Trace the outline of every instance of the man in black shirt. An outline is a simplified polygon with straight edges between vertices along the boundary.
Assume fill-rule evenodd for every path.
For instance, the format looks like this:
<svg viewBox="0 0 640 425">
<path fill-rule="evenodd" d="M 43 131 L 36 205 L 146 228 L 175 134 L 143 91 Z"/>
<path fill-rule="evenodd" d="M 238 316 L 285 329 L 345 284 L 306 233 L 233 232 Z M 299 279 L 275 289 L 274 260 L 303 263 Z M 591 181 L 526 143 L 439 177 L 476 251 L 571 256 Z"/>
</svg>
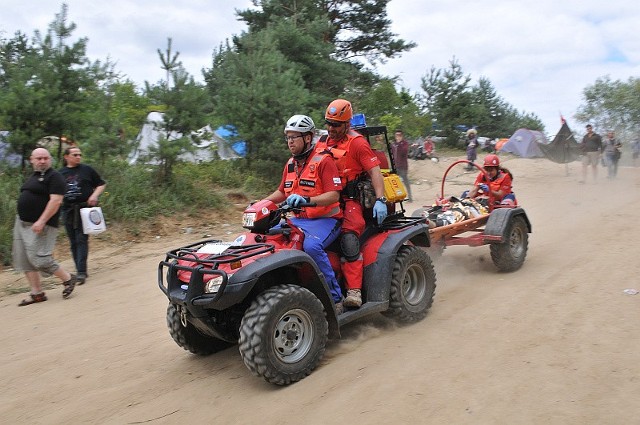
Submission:
<svg viewBox="0 0 640 425">
<path fill-rule="evenodd" d="M 65 183 L 63 177 L 57 172 L 51 168 L 52 160 L 50 153 L 45 148 L 36 148 L 29 159 L 35 172 L 22 185 L 17 204 L 17 215 L 14 227 L 12 253 L 14 268 L 19 271 L 24 271 L 31 288 L 30 298 L 22 300 L 20 306 L 46 301 L 47 298 L 41 287 L 40 274 L 53 274 L 62 280 L 64 286 L 63 293 L 63 298 L 69 298 L 76 284 L 76 277 L 65 270 L 53 259 L 52 255 L 58 231 L 59 211 L 65 191 Z"/>
<path fill-rule="evenodd" d="M 77 272 L 78 284 L 82 285 L 88 276 L 87 272 L 88 242 L 89 236 L 84 234 L 79 212 L 81 208 L 97 206 L 99 196 L 103 193 L 106 183 L 92 167 L 81 163 L 82 157 L 81 150 L 77 147 L 69 147 L 64 152 L 65 167 L 59 170 L 65 179 L 67 189 L 62 207 L 66 232 L 70 242 L 70 247 Z"/>
<path fill-rule="evenodd" d="M 603 146 L 601 136 L 593 131 L 592 125 L 588 124 L 586 127 L 587 133 L 583 138 L 581 147 L 583 155 L 582 162 L 583 162 L 582 177 L 583 178 L 581 182 L 586 182 L 587 172 L 589 165 L 592 169 L 594 183 L 596 181 L 598 164 L 599 164 Z"/>
</svg>

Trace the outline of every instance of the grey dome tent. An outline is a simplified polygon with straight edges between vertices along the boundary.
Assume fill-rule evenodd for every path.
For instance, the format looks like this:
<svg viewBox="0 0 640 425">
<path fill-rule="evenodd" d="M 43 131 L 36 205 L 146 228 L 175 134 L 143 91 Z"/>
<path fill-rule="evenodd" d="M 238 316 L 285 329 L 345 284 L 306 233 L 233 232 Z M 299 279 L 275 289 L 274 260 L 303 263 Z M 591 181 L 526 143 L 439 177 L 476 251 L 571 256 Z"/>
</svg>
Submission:
<svg viewBox="0 0 640 425">
<path fill-rule="evenodd" d="M 509 152 L 524 158 L 545 157 L 544 153 L 538 144 L 550 144 L 543 133 L 539 131 L 522 128 L 517 130 L 501 148 L 500 151 L 505 152 Z"/>
</svg>

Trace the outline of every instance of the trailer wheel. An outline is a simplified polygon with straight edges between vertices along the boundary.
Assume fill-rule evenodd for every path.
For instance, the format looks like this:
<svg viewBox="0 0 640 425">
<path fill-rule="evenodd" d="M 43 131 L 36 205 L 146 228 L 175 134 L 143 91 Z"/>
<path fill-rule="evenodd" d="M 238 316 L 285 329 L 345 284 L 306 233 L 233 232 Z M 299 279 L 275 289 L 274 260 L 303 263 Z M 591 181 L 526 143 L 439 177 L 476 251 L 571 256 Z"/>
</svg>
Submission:
<svg viewBox="0 0 640 425">
<path fill-rule="evenodd" d="M 418 247 L 412 246 L 402 246 L 397 254 L 393 270 L 389 301 L 389 308 L 384 314 L 403 322 L 414 322 L 424 318 L 432 304 L 436 285 L 436 277 L 432 262 L 428 255 Z"/>
<path fill-rule="evenodd" d="M 301 380 L 314 370 L 324 353 L 328 335 L 328 326 L 323 305 L 317 297 L 308 290 L 297 285 L 287 284 L 271 288 L 258 295 L 246 312 L 241 323 L 239 345 L 240 353 L 246 366 L 254 375 L 262 377 L 268 382 L 279 385 L 286 385 Z"/>
<path fill-rule="evenodd" d="M 507 272 L 511 272 L 519 269 L 523 264 L 525 260 L 528 247 L 528 231 L 526 223 L 522 217 L 516 216 L 509 221 L 506 233 L 506 240 L 501 243 L 490 245 L 491 258 L 494 264 L 500 271 Z"/>
<path fill-rule="evenodd" d="M 226 349 L 234 344 L 209 336 L 200 333 L 188 320 L 185 327 L 182 322 L 177 306 L 169 302 L 166 315 L 167 324 L 171 336 L 176 343 L 184 349 L 194 354 L 203 355 L 208 355 Z"/>
</svg>

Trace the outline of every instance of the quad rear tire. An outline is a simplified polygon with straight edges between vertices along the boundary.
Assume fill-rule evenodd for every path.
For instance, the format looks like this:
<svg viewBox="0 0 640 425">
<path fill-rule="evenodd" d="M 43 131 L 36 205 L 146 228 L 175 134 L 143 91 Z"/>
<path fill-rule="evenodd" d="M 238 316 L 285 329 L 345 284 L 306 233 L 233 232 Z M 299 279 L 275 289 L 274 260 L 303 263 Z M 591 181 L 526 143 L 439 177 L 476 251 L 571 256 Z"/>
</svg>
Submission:
<svg viewBox="0 0 640 425">
<path fill-rule="evenodd" d="M 507 272 L 511 272 L 519 269 L 523 264 L 525 260 L 528 247 L 528 228 L 523 218 L 518 216 L 511 218 L 506 231 L 506 239 L 504 242 L 490 245 L 490 251 L 492 260 L 494 264 L 500 271 Z"/>
<path fill-rule="evenodd" d="M 432 304 L 436 286 L 436 277 L 432 262 L 428 255 L 420 248 L 413 246 L 402 246 L 397 254 L 392 274 L 389 302 L 389 309 L 383 313 L 402 322 L 415 322 L 424 318 Z"/>
<path fill-rule="evenodd" d="M 328 336 L 328 325 L 323 305 L 317 297 L 308 290 L 296 285 L 286 284 L 270 288 L 257 296 L 245 313 L 241 323 L 239 345 L 240 353 L 246 366 L 254 375 L 262 377 L 268 382 L 279 385 L 286 385 L 301 380 L 313 371 L 323 356 Z"/>
<path fill-rule="evenodd" d="M 209 336 L 200 333 L 191 323 L 187 321 L 186 326 L 183 325 L 176 305 L 169 303 L 166 316 L 167 324 L 171 336 L 178 345 L 191 353 L 201 355 L 208 355 L 226 349 L 234 344 Z"/>
<path fill-rule="evenodd" d="M 423 248 L 427 253 L 432 260 L 434 261 L 440 258 L 443 254 L 446 247 L 444 240 L 435 242 L 431 240 L 431 246 Z M 425 208 L 418 208 L 412 212 L 411 217 L 428 217 L 428 213 L 427 213 Z M 431 222 L 430 218 L 428 222 Z"/>
</svg>

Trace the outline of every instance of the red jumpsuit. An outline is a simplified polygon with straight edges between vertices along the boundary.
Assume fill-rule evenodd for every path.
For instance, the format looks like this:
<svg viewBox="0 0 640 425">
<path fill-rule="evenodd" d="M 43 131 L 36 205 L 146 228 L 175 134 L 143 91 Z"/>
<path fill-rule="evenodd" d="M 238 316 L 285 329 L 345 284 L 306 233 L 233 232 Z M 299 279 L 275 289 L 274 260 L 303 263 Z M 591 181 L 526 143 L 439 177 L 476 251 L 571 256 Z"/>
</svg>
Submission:
<svg viewBox="0 0 640 425">
<path fill-rule="evenodd" d="M 375 167 L 380 165 L 380 161 L 365 138 L 357 132 L 350 130 L 344 139 L 337 142 L 329 138 L 325 140 L 321 139 L 316 146 L 316 152 L 322 152 L 329 150 L 336 163 L 344 187 L 359 176 Z M 343 190 L 344 214 L 342 229 L 343 233 L 353 232 L 358 238 L 363 232 L 365 227 L 362 206 L 358 200 L 345 197 Z M 346 289 L 362 289 L 363 259 L 361 253 L 355 261 L 343 261 L 341 268 L 346 280 Z"/>
<path fill-rule="evenodd" d="M 512 193 L 512 179 L 509 173 L 503 172 L 501 169 L 496 176 L 496 177 L 487 182 L 486 177 L 484 173 L 480 173 L 476 178 L 474 185 L 487 184 L 492 191 L 496 192 L 502 190 L 504 195 L 500 198 L 496 197 L 494 202 L 501 202 L 504 198 L 506 196 Z"/>
</svg>

